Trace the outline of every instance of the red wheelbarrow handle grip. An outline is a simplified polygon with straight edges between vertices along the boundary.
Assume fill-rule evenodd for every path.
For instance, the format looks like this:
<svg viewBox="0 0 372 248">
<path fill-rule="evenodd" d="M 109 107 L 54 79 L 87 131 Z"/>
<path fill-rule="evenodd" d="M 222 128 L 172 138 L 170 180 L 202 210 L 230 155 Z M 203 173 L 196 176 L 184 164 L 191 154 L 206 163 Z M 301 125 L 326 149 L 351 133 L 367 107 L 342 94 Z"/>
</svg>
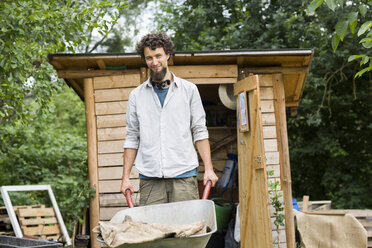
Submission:
<svg viewBox="0 0 372 248">
<path fill-rule="evenodd" d="M 128 187 L 125 191 L 125 195 L 127 203 L 129 208 L 133 208 L 134 206 L 131 195 L 131 191 Z"/>
<path fill-rule="evenodd" d="M 212 184 L 212 181 L 210 180 L 208 180 L 205 186 L 204 191 L 202 197 L 203 200 L 209 199 L 208 198 Z"/>
</svg>

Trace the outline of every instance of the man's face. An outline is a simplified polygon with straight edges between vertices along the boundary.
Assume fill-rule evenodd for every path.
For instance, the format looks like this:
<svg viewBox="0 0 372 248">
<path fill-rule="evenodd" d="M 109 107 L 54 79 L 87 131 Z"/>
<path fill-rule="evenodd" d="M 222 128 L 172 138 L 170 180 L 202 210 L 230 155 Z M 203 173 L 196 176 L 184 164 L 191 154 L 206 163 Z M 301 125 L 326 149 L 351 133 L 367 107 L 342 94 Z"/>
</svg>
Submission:
<svg viewBox="0 0 372 248">
<path fill-rule="evenodd" d="M 170 55 L 165 53 L 164 49 L 161 47 L 157 48 L 153 50 L 149 47 L 145 47 L 144 50 L 145 60 L 147 65 L 151 70 L 152 71 L 156 73 L 161 72 L 165 67 L 165 70 L 168 66 L 168 60 Z"/>
</svg>

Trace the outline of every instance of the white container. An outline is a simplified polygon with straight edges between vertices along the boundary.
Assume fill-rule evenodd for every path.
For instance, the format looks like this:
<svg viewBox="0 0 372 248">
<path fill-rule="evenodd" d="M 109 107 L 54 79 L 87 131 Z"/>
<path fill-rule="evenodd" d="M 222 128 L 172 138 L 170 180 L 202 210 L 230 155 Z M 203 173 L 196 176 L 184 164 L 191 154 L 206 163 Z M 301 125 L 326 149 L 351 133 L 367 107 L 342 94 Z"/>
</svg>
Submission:
<svg viewBox="0 0 372 248">
<path fill-rule="evenodd" d="M 185 238 L 170 238 L 159 240 L 138 244 L 126 244 L 118 247 L 128 248 L 135 247 L 147 248 L 146 247 L 152 248 L 165 247 L 188 248 L 192 247 L 199 248 L 204 248 L 207 244 L 212 234 L 217 230 L 215 210 L 214 202 L 210 200 L 193 200 L 189 201 L 185 201 L 162 204 L 143 206 L 125 209 L 118 212 L 114 215 L 110 221 L 112 223 L 122 223 L 126 215 L 132 217 L 133 221 L 141 221 L 149 223 L 170 224 L 191 224 L 199 221 L 204 220 L 207 226 L 207 233 L 195 235 Z M 104 241 L 100 240 L 98 241 L 102 242 Z"/>
</svg>

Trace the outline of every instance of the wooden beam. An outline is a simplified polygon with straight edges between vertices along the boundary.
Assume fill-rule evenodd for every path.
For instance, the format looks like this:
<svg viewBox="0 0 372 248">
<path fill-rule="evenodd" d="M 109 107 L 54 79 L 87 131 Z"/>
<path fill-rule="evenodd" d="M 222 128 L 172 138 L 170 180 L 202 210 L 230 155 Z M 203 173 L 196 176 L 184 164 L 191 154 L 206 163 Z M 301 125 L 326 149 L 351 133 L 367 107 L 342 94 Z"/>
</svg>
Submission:
<svg viewBox="0 0 372 248">
<path fill-rule="evenodd" d="M 62 64 L 60 62 L 56 61 L 51 61 L 53 62 L 49 62 L 53 65 L 54 65 L 57 70 L 62 69 L 64 68 Z"/>
<path fill-rule="evenodd" d="M 146 81 L 148 77 L 147 72 L 147 68 L 145 67 L 141 67 L 140 70 L 140 83 L 142 83 Z"/>
<path fill-rule="evenodd" d="M 226 77 L 231 78 L 237 78 L 238 74 L 238 70 L 237 65 L 197 65 L 193 66 L 189 65 L 191 66 L 169 66 L 169 70 L 175 74 L 177 76 L 183 78 L 222 78 Z"/>
<path fill-rule="evenodd" d="M 285 222 L 286 236 L 287 248 L 295 248 L 295 239 L 294 220 L 292 200 L 291 176 L 290 167 L 289 152 L 288 141 L 287 128 L 285 102 L 285 97 L 284 84 L 282 74 L 273 74 L 274 88 L 274 97 L 277 101 L 274 101 L 274 105 L 276 118 L 276 134 L 278 141 L 278 147 L 280 155 L 279 161 L 280 161 L 281 180 L 281 184 L 283 192 L 284 205 L 285 217 Z"/>
<path fill-rule="evenodd" d="M 285 103 L 286 107 L 298 107 L 299 103 L 298 101 L 286 101 Z"/>
<path fill-rule="evenodd" d="M 116 180 L 101 180 L 99 181 L 100 189 L 100 193 L 120 193 L 120 189 L 122 180 L 120 179 Z M 130 179 L 132 183 L 134 191 L 137 192 L 139 191 L 139 185 L 140 179 Z M 98 223 L 97 224 L 98 226 Z"/>
<path fill-rule="evenodd" d="M 249 91 L 253 90 L 256 86 L 255 82 L 253 81 L 253 77 L 247 77 L 237 82 L 234 86 L 234 95 L 238 95 L 240 93 L 244 91 Z"/>
<path fill-rule="evenodd" d="M 100 154 L 111 153 L 115 153 L 124 152 L 123 146 L 124 142 L 124 140 L 115 140 L 113 141 L 102 141 L 98 142 L 98 153 Z"/>
<path fill-rule="evenodd" d="M 110 166 L 122 166 L 123 164 L 123 153 L 121 152 L 117 153 L 105 154 L 99 154 L 98 157 L 98 165 L 99 167 Z"/>
<path fill-rule="evenodd" d="M 104 128 L 121 127 L 125 127 L 126 125 L 126 115 L 124 114 L 119 114 L 115 115 L 109 115 L 97 116 L 97 128 Z"/>
<path fill-rule="evenodd" d="M 98 65 L 101 70 L 105 70 L 106 69 L 106 65 L 104 61 L 105 60 L 100 59 L 98 60 L 96 60 L 97 65 Z"/>
<path fill-rule="evenodd" d="M 115 166 L 113 167 L 100 167 L 98 171 L 99 171 L 99 180 L 110 180 L 117 179 L 121 180 L 122 178 L 123 170 L 123 166 Z M 132 167 L 132 169 L 130 173 L 130 179 L 134 179 L 139 178 L 139 174 L 138 170 L 134 167 Z"/>
<path fill-rule="evenodd" d="M 95 90 L 95 101 L 96 103 L 101 102 L 108 102 L 123 101 L 127 101 L 131 92 L 134 88 L 115 88 L 113 89 L 109 89 Z"/>
<path fill-rule="evenodd" d="M 138 73 L 138 70 L 59 70 L 57 71 L 58 77 L 68 79 L 76 79 L 87 78 L 98 77 L 107 76 L 124 75 L 131 74 Z"/>
<path fill-rule="evenodd" d="M 101 115 L 120 114 L 125 114 L 126 112 L 128 102 L 126 101 L 119 101 L 115 102 L 110 102 L 96 103 L 96 116 Z"/>
<path fill-rule="evenodd" d="M 214 143 L 210 146 L 211 153 L 213 153 L 222 147 L 234 141 L 236 141 L 237 138 L 236 135 L 229 135 L 225 137 L 218 141 Z"/>
<path fill-rule="evenodd" d="M 97 130 L 97 133 L 98 141 L 102 141 L 117 140 L 125 139 L 126 135 L 126 128 L 124 127 L 116 127 L 114 128 L 102 128 Z"/>
<path fill-rule="evenodd" d="M 302 211 L 307 212 L 309 209 L 309 197 L 308 195 L 304 195 L 303 197 L 302 206 Z"/>
<path fill-rule="evenodd" d="M 233 84 L 237 82 L 237 78 L 183 78 L 195 84 Z"/>
<path fill-rule="evenodd" d="M 295 92 L 293 98 L 293 100 L 298 101 L 300 98 L 303 91 L 304 86 L 305 82 L 306 74 L 304 73 L 300 73 L 296 86 Z"/>
<path fill-rule="evenodd" d="M 308 73 L 309 67 L 305 66 L 301 67 L 283 67 L 279 66 L 277 67 L 246 67 L 241 69 L 245 71 L 245 73 L 264 74 L 280 73 L 287 74 L 293 74 L 304 73 Z"/>
<path fill-rule="evenodd" d="M 115 193 L 111 194 L 100 194 L 100 202 L 101 210 L 102 212 L 102 208 L 107 207 L 126 207 L 128 206 L 125 198 L 123 194 L 121 193 Z M 135 206 L 138 206 L 140 197 L 139 198 L 139 193 L 134 193 L 134 194 L 132 197 Z"/>
<path fill-rule="evenodd" d="M 89 174 L 90 188 L 93 188 L 95 190 L 96 196 L 91 199 L 90 206 L 90 230 L 97 226 L 99 221 L 99 198 L 98 169 L 97 146 L 96 118 L 95 113 L 94 93 L 93 82 L 93 78 L 85 78 L 84 81 L 84 94 L 86 110 L 87 141 L 88 151 L 88 170 Z M 90 235 L 91 239 L 91 247 L 95 248 L 99 248 L 101 246 L 96 239 L 97 235 L 91 231 Z"/>
<path fill-rule="evenodd" d="M 72 87 L 78 94 L 79 96 L 83 98 L 84 96 L 84 91 L 77 82 L 77 81 L 73 79 L 71 79 L 67 81 L 69 82 L 69 83 Z"/>
<path fill-rule="evenodd" d="M 136 87 L 141 84 L 140 79 L 140 77 L 139 70 L 131 70 L 132 74 L 118 75 L 112 76 L 98 77 L 94 78 L 94 90 L 101 89 L 124 88 L 131 87 Z"/>
</svg>

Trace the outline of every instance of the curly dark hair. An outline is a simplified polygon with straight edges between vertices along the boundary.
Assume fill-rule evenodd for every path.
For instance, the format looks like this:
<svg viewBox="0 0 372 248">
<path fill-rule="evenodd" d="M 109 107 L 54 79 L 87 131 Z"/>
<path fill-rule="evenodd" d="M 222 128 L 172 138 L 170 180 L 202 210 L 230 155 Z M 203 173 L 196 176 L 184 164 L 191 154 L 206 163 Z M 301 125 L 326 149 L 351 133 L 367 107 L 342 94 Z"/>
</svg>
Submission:
<svg viewBox="0 0 372 248">
<path fill-rule="evenodd" d="M 161 47 L 163 48 L 166 54 L 170 54 L 169 60 L 172 57 L 173 53 L 174 45 L 172 41 L 165 33 L 161 32 L 162 33 L 152 33 L 145 35 L 137 45 L 137 52 L 142 57 L 140 58 L 145 59 L 144 53 L 144 49 L 145 47 L 149 47 L 153 50 L 154 50 Z"/>
</svg>

